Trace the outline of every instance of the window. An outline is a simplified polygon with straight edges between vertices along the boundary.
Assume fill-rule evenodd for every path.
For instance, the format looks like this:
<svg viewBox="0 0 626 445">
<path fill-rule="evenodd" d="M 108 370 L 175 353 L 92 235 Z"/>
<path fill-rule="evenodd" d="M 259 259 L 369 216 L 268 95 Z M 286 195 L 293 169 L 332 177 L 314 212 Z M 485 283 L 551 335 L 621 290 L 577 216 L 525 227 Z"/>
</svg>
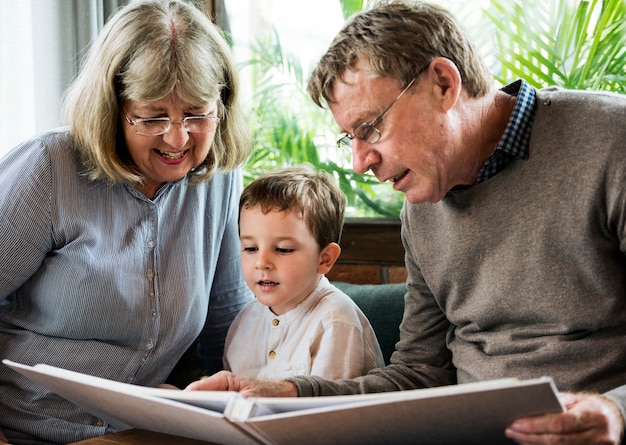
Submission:
<svg viewBox="0 0 626 445">
<path fill-rule="evenodd" d="M 36 134 L 61 125 L 59 110 L 63 92 L 70 82 L 76 71 L 84 50 L 112 10 L 128 0 L 101 0 L 97 2 L 88 2 L 81 0 L 22 0 L 13 2 L 0 2 L 0 28 L 3 34 L 0 44 L 0 58 L 2 65 L 0 72 L 0 114 L 3 118 L 0 122 L 0 157 L 18 143 Z"/>
<path fill-rule="evenodd" d="M 34 79 L 32 53 L 32 32 L 31 9 L 30 1 L 13 2 L 9 8 L 5 2 L 0 7 L 0 27 L 3 33 L 3 37 L 0 41 L 0 60 L 2 60 L 2 69 L 0 69 L 0 112 L 0 132 L 2 143 L 0 147 L 0 156 L 23 139 L 35 133 L 35 120 L 28 117 L 34 115 Z"/>
</svg>

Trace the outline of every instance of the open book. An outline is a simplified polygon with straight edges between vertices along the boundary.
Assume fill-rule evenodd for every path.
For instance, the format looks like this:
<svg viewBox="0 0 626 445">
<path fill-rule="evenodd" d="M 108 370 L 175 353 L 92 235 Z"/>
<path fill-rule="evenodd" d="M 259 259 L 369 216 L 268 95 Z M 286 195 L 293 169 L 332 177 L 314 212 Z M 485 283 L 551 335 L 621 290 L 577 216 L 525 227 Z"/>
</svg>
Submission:
<svg viewBox="0 0 626 445">
<path fill-rule="evenodd" d="M 188 391 L 145 387 L 112 381 L 42 364 L 28 366 L 3 359 L 4 364 L 121 430 L 132 427 L 228 445 L 265 444 L 377 444 L 384 443 L 461 444 L 511 444 L 504 436 L 504 428 L 517 418 L 564 411 L 550 377 L 528 380 L 508 379 L 397 392 L 326 397 L 278 398 L 245 398 L 234 392 Z"/>
</svg>

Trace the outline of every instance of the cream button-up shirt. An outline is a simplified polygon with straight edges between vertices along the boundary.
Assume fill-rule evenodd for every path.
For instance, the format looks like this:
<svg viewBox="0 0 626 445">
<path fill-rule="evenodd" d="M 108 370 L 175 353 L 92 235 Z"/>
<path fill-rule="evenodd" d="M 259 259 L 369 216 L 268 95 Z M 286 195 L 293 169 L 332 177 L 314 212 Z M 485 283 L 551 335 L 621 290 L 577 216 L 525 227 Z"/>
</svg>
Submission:
<svg viewBox="0 0 626 445">
<path fill-rule="evenodd" d="M 224 366 L 236 374 L 257 378 L 281 379 L 301 375 L 314 375 L 329 379 L 351 378 L 366 374 L 371 369 L 384 366 L 381 350 L 373 330 L 368 320 L 351 298 L 332 285 L 326 277 L 322 277 L 317 287 L 301 304 L 285 314 L 278 316 L 257 300 L 250 302 L 235 319 L 228 333 L 225 346 Z"/>
</svg>

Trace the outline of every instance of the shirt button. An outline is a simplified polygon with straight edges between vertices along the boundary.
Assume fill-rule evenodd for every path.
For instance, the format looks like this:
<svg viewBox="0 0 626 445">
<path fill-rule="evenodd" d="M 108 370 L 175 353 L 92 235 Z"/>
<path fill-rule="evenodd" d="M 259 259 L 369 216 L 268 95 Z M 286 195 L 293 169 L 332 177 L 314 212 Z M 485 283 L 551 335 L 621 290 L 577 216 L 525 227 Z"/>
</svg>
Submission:
<svg viewBox="0 0 626 445">
<path fill-rule="evenodd" d="M 151 350 L 154 346 L 154 345 L 151 341 L 146 344 L 146 348 L 147 350 Z"/>
<path fill-rule="evenodd" d="M 268 355 L 268 356 L 270 359 L 274 359 L 276 356 L 276 352 L 274 351 L 270 351 Z"/>
<path fill-rule="evenodd" d="M 104 421 L 99 419 L 95 422 L 95 426 L 100 427 L 104 426 Z"/>
<path fill-rule="evenodd" d="M 278 319 L 273 319 L 272 321 L 272 325 L 274 326 L 278 326 L 280 322 Z"/>
<path fill-rule="evenodd" d="M 157 318 L 157 314 L 155 310 L 152 310 L 151 313 L 151 317 L 153 320 Z"/>
<path fill-rule="evenodd" d="M 147 245 L 150 249 L 154 248 L 155 245 L 153 241 L 149 241 L 147 244 Z"/>
<path fill-rule="evenodd" d="M 149 270 L 147 274 L 147 278 L 149 279 L 153 279 L 154 278 L 154 274 L 152 270 Z"/>
</svg>

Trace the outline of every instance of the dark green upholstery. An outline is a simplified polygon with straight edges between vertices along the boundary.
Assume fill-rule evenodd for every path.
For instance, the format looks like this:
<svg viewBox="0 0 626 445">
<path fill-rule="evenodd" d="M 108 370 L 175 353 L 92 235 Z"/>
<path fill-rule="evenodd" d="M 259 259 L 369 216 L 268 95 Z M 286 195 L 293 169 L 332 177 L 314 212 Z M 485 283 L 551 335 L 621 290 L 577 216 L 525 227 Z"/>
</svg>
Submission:
<svg viewBox="0 0 626 445">
<path fill-rule="evenodd" d="M 404 296 L 406 292 L 406 287 L 405 283 L 392 284 L 362 285 L 339 282 L 332 282 L 335 286 L 352 298 L 368 318 L 377 336 L 386 364 L 389 364 L 391 355 L 399 338 L 399 327 L 404 311 Z"/>
</svg>

